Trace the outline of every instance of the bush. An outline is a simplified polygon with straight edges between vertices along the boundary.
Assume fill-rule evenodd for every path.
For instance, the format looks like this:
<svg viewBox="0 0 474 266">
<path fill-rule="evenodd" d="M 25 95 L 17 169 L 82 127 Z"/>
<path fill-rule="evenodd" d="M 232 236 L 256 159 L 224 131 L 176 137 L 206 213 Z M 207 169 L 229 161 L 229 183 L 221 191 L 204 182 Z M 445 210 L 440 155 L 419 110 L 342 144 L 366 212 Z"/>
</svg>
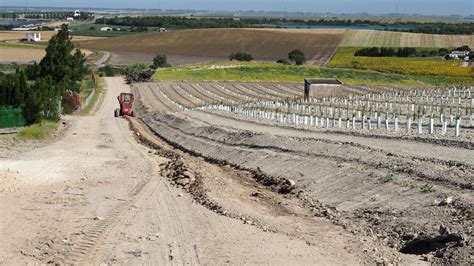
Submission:
<svg viewBox="0 0 474 266">
<path fill-rule="evenodd" d="M 278 62 L 277 63 L 285 65 L 291 65 L 291 62 L 287 59 L 280 59 L 276 61 Z"/>
<path fill-rule="evenodd" d="M 69 114 L 73 113 L 74 111 L 78 110 L 81 105 L 80 97 L 79 94 L 69 90 L 66 90 L 62 95 L 62 101 L 64 113 Z"/>
<path fill-rule="evenodd" d="M 254 60 L 252 59 L 254 59 L 252 55 L 247 53 L 232 53 L 229 57 L 230 61 L 236 60 L 239 61 L 244 61 L 249 62 Z"/>
<path fill-rule="evenodd" d="M 113 77 L 115 76 L 115 72 L 113 68 L 108 65 L 100 69 L 100 73 L 98 74 L 101 74 L 107 77 Z"/>
<path fill-rule="evenodd" d="M 300 50 L 298 49 L 294 49 L 296 50 L 291 51 L 288 56 L 289 60 L 293 61 L 297 65 L 303 65 L 306 61 L 306 57 L 304 53 Z"/>
<path fill-rule="evenodd" d="M 167 56 L 162 54 L 159 54 L 154 57 L 153 62 L 152 68 L 156 69 L 158 68 L 171 67 L 171 66 L 167 61 Z"/>
</svg>

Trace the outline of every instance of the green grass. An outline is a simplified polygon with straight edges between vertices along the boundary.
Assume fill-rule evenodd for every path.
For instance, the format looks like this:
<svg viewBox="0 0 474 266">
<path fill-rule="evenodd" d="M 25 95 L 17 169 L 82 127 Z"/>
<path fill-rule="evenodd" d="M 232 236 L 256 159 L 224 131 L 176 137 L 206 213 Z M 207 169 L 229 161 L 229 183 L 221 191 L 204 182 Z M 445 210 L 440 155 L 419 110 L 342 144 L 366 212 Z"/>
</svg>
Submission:
<svg viewBox="0 0 474 266">
<path fill-rule="evenodd" d="M 87 76 L 87 78 L 81 81 L 81 87 L 79 95 L 80 95 L 81 101 L 84 101 L 89 95 L 92 91 L 93 89 L 93 82 L 91 76 Z"/>
<path fill-rule="evenodd" d="M 312 77 L 315 78 L 337 78 L 346 84 L 359 85 L 389 85 L 412 86 L 441 85 L 448 84 L 452 85 L 457 84 L 472 83 L 472 79 L 463 77 L 459 78 L 450 79 L 440 76 L 390 74 L 377 72 L 368 70 L 321 68 L 306 66 L 290 66 L 267 63 L 217 62 L 203 64 L 183 66 L 182 67 L 159 69 L 155 75 L 155 79 L 160 80 L 183 80 L 196 82 L 205 81 L 220 81 L 224 80 L 228 81 L 247 82 L 303 82 L 304 78 Z"/>
<path fill-rule="evenodd" d="M 88 115 L 97 102 L 101 96 L 104 90 L 103 87 L 103 80 L 99 78 L 95 94 L 94 95 L 88 106 L 85 107 L 79 114 L 83 116 Z"/>
<path fill-rule="evenodd" d="M 34 124 L 21 130 L 17 135 L 17 139 L 20 140 L 24 141 L 29 140 L 44 140 L 50 137 L 57 131 L 59 124 L 58 122 L 50 121 L 45 120 L 37 124 Z"/>
</svg>

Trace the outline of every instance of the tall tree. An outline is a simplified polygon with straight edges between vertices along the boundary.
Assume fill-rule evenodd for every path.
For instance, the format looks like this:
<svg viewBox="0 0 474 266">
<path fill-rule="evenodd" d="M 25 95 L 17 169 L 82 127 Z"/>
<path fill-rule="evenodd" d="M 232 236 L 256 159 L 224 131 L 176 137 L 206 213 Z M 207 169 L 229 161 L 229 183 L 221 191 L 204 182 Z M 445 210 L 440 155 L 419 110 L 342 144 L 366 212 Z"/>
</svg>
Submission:
<svg viewBox="0 0 474 266">
<path fill-rule="evenodd" d="M 53 79 L 54 83 L 59 83 L 64 80 L 79 81 L 87 73 L 87 69 L 84 65 L 85 57 L 78 48 L 73 55 L 74 46 L 69 35 L 68 25 L 64 24 L 59 32 L 50 39 L 48 46 L 46 49 L 46 55 L 40 63 L 41 73 L 40 71 L 42 77 L 50 76 Z"/>
<path fill-rule="evenodd" d="M 294 61 L 296 65 L 303 65 L 306 61 L 306 57 L 304 53 L 300 50 L 299 49 L 295 49 L 289 53 L 288 58 L 292 61 Z"/>
</svg>

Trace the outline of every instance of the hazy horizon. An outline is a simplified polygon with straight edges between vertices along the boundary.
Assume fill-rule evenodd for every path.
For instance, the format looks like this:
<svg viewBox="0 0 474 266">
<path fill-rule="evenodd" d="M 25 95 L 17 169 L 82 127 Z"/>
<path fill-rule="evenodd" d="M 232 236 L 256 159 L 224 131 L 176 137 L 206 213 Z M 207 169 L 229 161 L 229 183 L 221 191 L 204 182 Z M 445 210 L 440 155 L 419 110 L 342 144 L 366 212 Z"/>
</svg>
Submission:
<svg viewBox="0 0 474 266">
<path fill-rule="evenodd" d="M 243 0 L 238 1 L 232 0 L 203 0 L 199 1 L 187 0 L 135 0 L 132 5 L 128 0 L 104 0 L 100 1 L 92 0 L 8 0 L 0 0 L 0 6 L 56 7 L 79 7 L 102 8 L 134 8 L 139 9 L 143 8 L 164 9 L 181 9 L 225 11 L 253 10 L 260 11 L 314 12 L 351 13 L 360 13 L 364 12 L 374 14 L 400 13 L 409 14 L 436 15 L 461 15 L 465 16 L 474 14 L 474 0 L 452 0 L 452 1 L 440 0 L 334 0 L 330 2 L 319 0 L 259 0 L 261 1 Z"/>
</svg>

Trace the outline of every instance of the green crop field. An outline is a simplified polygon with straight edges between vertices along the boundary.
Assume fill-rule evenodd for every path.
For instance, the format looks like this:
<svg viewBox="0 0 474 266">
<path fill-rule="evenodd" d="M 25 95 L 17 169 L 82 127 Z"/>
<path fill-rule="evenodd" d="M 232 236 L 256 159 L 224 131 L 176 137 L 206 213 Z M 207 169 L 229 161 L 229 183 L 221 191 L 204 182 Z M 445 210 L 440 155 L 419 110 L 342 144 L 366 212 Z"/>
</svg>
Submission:
<svg viewBox="0 0 474 266">
<path fill-rule="evenodd" d="M 456 84 L 461 85 L 472 84 L 472 79 L 468 77 L 450 77 L 431 75 L 411 75 L 389 74 L 366 70 L 354 70 L 326 68 L 290 66 L 274 64 L 224 62 L 226 63 L 211 63 L 163 69 L 158 70 L 155 76 L 157 80 L 209 81 L 220 81 L 218 80 L 248 82 L 252 81 L 283 82 L 302 82 L 304 78 L 312 77 L 317 78 L 337 78 L 347 84 L 360 85 L 389 85 L 412 86 L 417 87 L 431 85 L 452 85 Z"/>
<path fill-rule="evenodd" d="M 398 57 L 376 57 L 354 56 L 354 53 L 361 48 L 344 47 L 340 47 L 333 58 L 328 65 L 329 67 L 342 68 L 350 68 L 374 70 L 387 73 L 391 73 L 413 75 L 435 75 L 457 77 L 472 77 L 472 68 L 466 67 L 460 67 L 460 60 L 446 60 L 439 58 L 430 58 L 410 57 L 406 58 Z"/>
<path fill-rule="evenodd" d="M 383 47 L 427 47 L 444 48 L 459 47 L 465 45 L 472 47 L 474 47 L 474 36 L 470 35 L 445 35 L 427 34 L 407 33 L 386 31 L 368 30 L 350 30 L 347 31 L 341 44 L 342 47 Z"/>
</svg>

